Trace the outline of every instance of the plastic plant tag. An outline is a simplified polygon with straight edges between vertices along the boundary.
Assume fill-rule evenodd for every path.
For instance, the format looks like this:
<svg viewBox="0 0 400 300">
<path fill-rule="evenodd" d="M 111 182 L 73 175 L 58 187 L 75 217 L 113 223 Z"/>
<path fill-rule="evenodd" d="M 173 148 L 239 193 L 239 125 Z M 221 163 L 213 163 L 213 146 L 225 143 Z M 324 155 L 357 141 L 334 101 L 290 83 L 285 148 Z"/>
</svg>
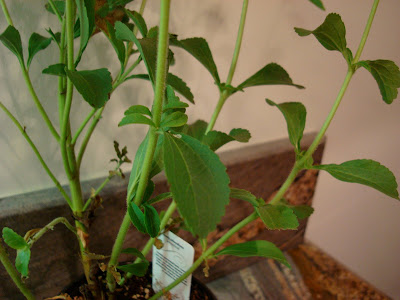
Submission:
<svg viewBox="0 0 400 300">
<path fill-rule="evenodd" d="M 173 282 L 191 267 L 194 257 L 194 248 L 188 243 L 173 233 L 168 231 L 167 233 L 159 236 L 159 239 L 163 242 L 163 246 L 160 250 L 153 246 L 152 271 L 153 275 L 152 286 L 155 292 L 161 291 L 164 288 Z M 190 295 L 190 290 L 192 275 L 190 275 L 169 292 L 173 295 L 172 299 L 188 300 Z M 163 299 L 168 299 L 164 297 Z"/>
</svg>

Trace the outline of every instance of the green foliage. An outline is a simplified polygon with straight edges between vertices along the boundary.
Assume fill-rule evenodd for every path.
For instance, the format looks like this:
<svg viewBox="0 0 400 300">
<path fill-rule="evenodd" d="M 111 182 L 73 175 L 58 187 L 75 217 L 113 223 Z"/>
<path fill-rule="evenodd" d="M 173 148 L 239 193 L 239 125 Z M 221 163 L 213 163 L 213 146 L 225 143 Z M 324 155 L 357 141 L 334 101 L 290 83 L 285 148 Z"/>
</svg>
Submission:
<svg viewBox="0 0 400 300">
<path fill-rule="evenodd" d="M 293 86 L 298 88 L 303 89 L 304 87 L 300 85 L 294 84 L 292 80 L 289 76 L 287 72 L 279 65 L 275 63 L 268 64 L 253 75 L 247 79 L 239 85 L 238 84 L 237 90 L 241 90 L 249 87 L 263 85 L 286 85 Z"/>
<path fill-rule="evenodd" d="M 61 15 L 64 15 L 65 11 L 65 1 L 63 0 L 55 0 L 57 1 L 53 1 L 56 8 Z M 46 3 L 45 6 L 46 10 L 51 13 L 54 14 L 56 14 L 55 13 L 50 5 L 51 4 Z"/>
<path fill-rule="evenodd" d="M 174 38 L 170 39 L 170 45 L 179 47 L 184 49 L 198 60 L 211 74 L 217 84 L 219 84 L 220 80 L 217 68 L 212 55 L 211 51 L 207 42 L 204 38 L 194 37 L 195 38 L 190 38 L 182 40 L 178 40 Z"/>
<path fill-rule="evenodd" d="M 108 35 L 106 35 L 113 47 L 116 53 L 121 65 L 121 72 L 125 71 L 124 70 L 125 56 L 125 46 L 123 42 L 119 39 L 117 39 L 115 29 L 108 21 L 107 24 L 106 22 L 107 26 Z"/>
<path fill-rule="evenodd" d="M 121 251 L 121 253 L 130 254 L 134 256 L 139 258 L 145 262 L 149 262 L 148 261 L 145 257 L 141 251 L 135 248 L 126 248 Z"/>
<path fill-rule="evenodd" d="M 275 205 L 268 204 L 255 208 L 258 214 L 268 229 L 275 230 L 275 229 L 282 230 L 289 229 L 294 230 L 298 228 L 299 224 L 297 218 L 292 209 L 284 205 Z"/>
<path fill-rule="evenodd" d="M 4 242 L 10 247 L 16 250 L 19 250 L 29 247 L 27 243 L 24 239 L 24 238 L 19 235 L 11 229 L 7 227 L 4 227 L 2 231 L 2 234 Z"/>
<path fill-rule="evenodd" d="M 136 263 L 125 265 L 118 266 L 117 268 L 122 271 L 131 273 L 136 276 L 141 277 L 145 276 L 146 275 L 149 264 L 148 262 L 139 262 L 141 263 Z"/>
<path fill-rule="evenodd" d="M 146 204 L 143 205 L 144 209 L 144 218 L 146 231 L 150 236 L 154 238 L 158 236 L 160 229 L 160 219 L 158 214 L 154 207 L 150 205 Z"/>
<path fill-rule="evenodd" d="M 105 105 L 109 98 L 109 94 L 112 89 L 112 80 L 110 72 L 107 69 L 103 68 L 102 69 L 92 70 L 78 71 L 74 71 L 66 70 L 67 75 L 77 90 L 82 96 L 86 102 L 88 102 L 92 107 L 96 108 L 100 108 Z"/>
<path fill-rule="evenodd" d="M 42 71 L 43 75 L 44 74 L 59 76 L 66 76 L 66 65 L 61 63 L 57 63 L 59 64 L 54 64 L 49 66 L 43 70 Z"/>
<path fill-rule="evenodd" d="M 300 144 L 303 134 L 305 128 L 306 118 L 306 110 L 303 104 L 298 102 L 290 102 L 278 104 L 266 98 L 267 103 L 272 106 L 276 106 L 282 113 L 286 121 L 289 135 L 289 139 L 291 143 L 295 148 L 296 153 L 299 154 L 301 150 Z"/>
<path fill-rule="evenodd" d="M 356 65 L 359 67 L 363 67 L 369 71 L 377 82 L 382 98 L 385 102 L 389 104 L 393 102 L 393 100 L 397 98 L 398 92 L 397 90 L 400 86 L 400 73 L 399 68 L 393 61 L 387 60 L 375 60 L 373 61 L 368 60 L 364 61 L 359 61 Z"/>
<path fill-rule="evenodd" d="M 38 52 L 47 48 L 50 44 L 52 40 L 52 38 L 48 38 L 44 37 L 39 34 L 35 33 L 33 33 L 30 38 L 29 41 L 28 52 L 29 54 L 27 63 L 27 67 L 29 68 L 33 58 Z"/>
<path fill-rule="evenodd" d="M 248 142 L 251 136 L 249 131 L 245 129 L 238 128 L 232 130 L 229 135 L 225 133 L 218 131 L 211 131 L 207 133 L 202 140 L 204 144 L 208 145 L 209 146 L 211 150 L 215 151 L 227 143 L 232 141 L 236 141 L 245 143 Z"/>
<path fill-rule="evenodd" d="M 258 206 L 258 202 L 256 196 L 255 196 L 251 193 L 248 191 L 242 189 L 232 188 L 231 189 L 230 194 L 230 198 L 238 199 L 241 200 L 246 201 L 250 203 L 254 206 L 256 207 Z"/>
<path fill-rule="evenodd" d="M 278 261 L 283 264 L 290 268 L 290 265 L 281 250 L 272 243 L 267 241 L 261 240 L 251 241 L 233 245 L 227 247 L 215 254 L 215 256 L 226 255 L 231 255 L 241 257 L 249 257 L 258 256 L 267 258 L 271 258 Z"/>
<path fill-rule="evenodd" d="M 179 127 L 184 125 L 187 123 L 188 117 L 186 114 L 178 111 L 177 111 L 168 115 L 163 119 L 161 121 L 160 127 L 163 128 L 168 128 Z"/>
<path fill-rule="evenodd" d="M 77 55 L 75 59 L 75 68 L 79 63 L 83 53 L 86 47 L 95 27 L 95 14 L 94 7 L 95 3 L 91 0 L 76 0 L 76 4 L 79 18 L 80 42 L 80 47 Z"/>
<path fill-rule="evenodd" d="M 395 199 L 399 199 L 399 195 L 397 189 L 397 182 L 392 172 L 387 168 L 376 161 L 364 159 L 359 159 L 357 160 L 348 161 L 339 165 L 333 164 L 314 166 L 313 169 L 323 170 L 327 171 L 334 177 L 341 181 L 357 183 L 369 186 Z"/>
<path fill-rule="evenodd" d="M 309 217 L 314 211 L 314 208 L 310 206 L 306 205 L 300 205 L 298 206 L 289 206 L 292 210 L 293 212 L 299 220 L 305 219 Z"/>
<path fill-rule="evenodd" d="M 154 127 L 155 125 L 152 120 L 145 116 L 141 114 L 137 113 L 132 113 L 123 117 L 123 118 L 118 125 L 118 126 L 122 126 L 130 124 L 142 124 L 149 125 Z"/>
<path fill-rule="evenodd" d="M 321 0 L 308 0 L 319 8 L 323 10 L 325 10 L 325 8 Z"/>
<path fill-rule="evenodd" d="M 141 105 L 134 105 L 129 108 L 129 109 L 124 112 L 124 115 L 127 115 L 135 113 L 139 114 L 143 114 L 147 115 L 151 117 L 152 115 L 148 107 Z"/>
<path fill-rule="evenodd" d="M 54 33 L 51 29 L 52 28 L 49 28 L 45 30 L 49 33 L 49 34 L 53 40 L 58 46 L 59 48 L 60 46 L 61 33 L 59 32 Z"/>
<path fill-rule="evenodd" d="M 20 272 L 23 277 L 27 277 L 29 272 L 28 268 L 31 254 L 31 251 L 29 247 L 25 247 L 25 248 L 17 250 L 17 254 L 15 262 L 16 269 Z"/>
<path fill-rule="evenodd" d="M 18 30 L 14 27 L 10 25 L 7 28 L 0 36 L 0 41 L 15 55 L 16 55 L 19 61 L 22 66 L 24 65 L 24 61 L 23 54 L 21 38 Z"/>
<path fill-rule="evenodd" d="M 171 199 L 172 198 L 172 194 L 169 192 L 164 193 L 160 194 L 146 202 L 147 204 L 151 205 L 162 201 L 167 199 Z"/>
<path fill-rule="evenodd" d="M 128 213 L 130 217 L 132 223 L 139 231 L 143 233 L 147 233 L 147 231 L 145 223 L 145 218 L 144 214 L 138 206 L 132 201 L 131 201 L 128 206 Z"/>
<path fill-rule="evenodd" d="M 135 25 L 141 33 L 142 37 L 146 37 L 147 35 L 148 30 L 147 27 L 145 20 L 143 18 L 138 12 L 134 11 L 125 10 L 125 11 L 129 18 L 133 21 Z"/>
<path fill-rule="evenodd" d="M 226 172 L 226 168 L 220 161 L 217 155 L 208 148 L 197 140 L 186 135 L 182 134 L 177 137 L 165 132 L 163 146 L 165 171 L 172 195 L 187 226 L 193 234 L 197 235 L 201 238 L 205 238 L 209 232 L 215 229 L 216 225 L 225 213 L 225 206 L 229 201 L 229 178 Z"/>
</svg>

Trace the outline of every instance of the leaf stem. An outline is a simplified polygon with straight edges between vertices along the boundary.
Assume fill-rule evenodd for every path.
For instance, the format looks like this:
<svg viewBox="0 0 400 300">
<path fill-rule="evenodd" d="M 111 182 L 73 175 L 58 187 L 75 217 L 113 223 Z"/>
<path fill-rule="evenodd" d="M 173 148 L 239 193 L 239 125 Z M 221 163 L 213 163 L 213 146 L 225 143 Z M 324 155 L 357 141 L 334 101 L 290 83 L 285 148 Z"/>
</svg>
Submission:
<svg viewBox="0 0 400 300">
<path fill-rule="evenodd" d="M 35 297 L 22 280 L 20 275 L 10 260 L 8 256 L 1 240 L 0 238 L 0 260 L 9 275 L 22 294 L 29 300 L 33 300 L 37 299 Z"/>
<path fill-rule="evenodd" d="M 258 218 L 257 212 L 253 212 L 253 213 L 244 219 L 233 227 L 224 235 L 200 256 L 187 271 L 171 284 L 160 291 L 150 298 L 150 300 L 154 300 L 159 298 L 165 293 L 169 291 L 185 279 L 197 269 L 205 259 L 214 254 L 215 251 L 234 234 L 245 226 Z"/>
<path fill-rule="evenodd" d="M 55 219 L 51 221 L 51 222 L 41 229 L 34 235 L 30 239 L 28 243 L 28 244 L 31 248 L 33 244 L 47 232 L 50 230 L 53 230 L 54 226 L 60 223 L 64 224 L 67 228 L 68 229 L 75 234 L 77 233 L 75 228 L 70 224 L 66 218 L 62 217 L 59 217 Z"/>
<path fill-rule="evenodd" d="M 26 128 L 22 126 L 19 122 L 8 109 L 4 106 L 2 102 L 0 102 L 0 107 L 7 115 L 13 122 L 17 127 L 26 140 L 29 144 L 36 155 L 42 166 L 52 180 L 55 185 L 62 195 L 70 207 L 72 208 L 72 204 L 70 198 L 54 175 L 49 168 L 46 163 L 43 159 L 39 151 L 35 145 L 26 132 Z"/>
<path fill-rule="evenodd" d="M 59 11 L 55 5 L 56 4 L 52 1 L 54 0 L 48 0 L 49 3 L 52 9 L 57 17 L 62 24 L 63 20 L 63 19 Z"/>
<path fill-rule="evenodd" d="M 75 145 L 77 140 L 79 137 L 79 136 L 85 127 L 96 112 L 98 110 L 95 108 L 94 107 L 86 117 L 78 129 L 75 133 L 75 134 L 71 141 L 71 144 Z"/>
<path fill-rule="evenodd" d="M 7 5 L 6 6 L 5 0 L 0 0 L 0 4 L 2 8 L 4 14 L 9 25 L 13 26 L 13 22 L 8 10 Z"/>
</svg>

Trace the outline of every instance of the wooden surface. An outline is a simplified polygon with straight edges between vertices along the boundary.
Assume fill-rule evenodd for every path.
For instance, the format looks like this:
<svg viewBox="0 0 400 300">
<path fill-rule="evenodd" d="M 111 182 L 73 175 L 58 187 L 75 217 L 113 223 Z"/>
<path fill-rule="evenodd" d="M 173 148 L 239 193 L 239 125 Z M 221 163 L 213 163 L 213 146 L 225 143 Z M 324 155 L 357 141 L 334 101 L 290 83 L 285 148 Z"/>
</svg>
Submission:
<svg viewBox="0 0 400 300">
<path fill-rule="evenodd" d="M 275 142 L 246 147 L 239 150 L 223 153 L 220 157 L 227 166 L 232 187 L 247 189 L 257 196 L 267 199 L 279 188 L 290 171 L 294 161 L 292 147 L 286 139 Z M 56 294 L 60 290 L 82 274 L 75 237 L 60 224 L 53 231 L 47 234 L 32 247 L 32 259 L 30 265 L 30 277 L 27 281 L 28 285 L 34 287 L 35 293 L 39 298 Z M 60 215 L 72 220 L 68 209 L 55 189 L 36 192 L 0 199 L 0 227 L 10 227 L 23 236 L 29 229 L 42 227 Z M 102 191 L 103 207 L 96 212 L 96 217 L 90 231 L 91 235 L 90 246 L 92 252 L 99 254 L 109 254 L 125 210 L 126 180 L 112 180 L 108 186 Z M 276 243 L 284 249 L 291 249 L 303 241 L 306 222 L 302 222 L 298 231 L 267 231 L 261 222 L 254 222 L 233 237 L 232 240 L 237 242 L 252 239 L 266 239 Z M 296 204 L 311 203 L 317 176 L 316 172 L 302 172 L 286 196 L 289 201 Z M 251 213 L 253 209 L 248 203 L 233 199 L 226 209 L 226 214 L 215 233 L 209 236 L 212 240 L 223 234 L 226 230 Z M 213 272 L 208 280 L 218 278 L 255 262 L 258 258 L 245 260 L 225 257 L 223 261 L 213 261 Z M 22 299 L 2 267 L 0 267 L 0 299 Z M 127 236 L 125 247 L 133 247 L 140 248 L 147 241 L 147 237 L 131 229 Z M 88 197 L 91 186 L 96 188 L 103 180 L 99 179 L 84 183 L 83 189 Z M 155 194 L 167 191 L 167 185 L 162 178 L 158 178 Z M 315 153 L 314 160 L 317 164 L 321 161 L 323 145 Z M 312 136 L 306 135 L 303 140 L 306 147 L 311 141 Z M 188 242 L 193 242 L 194 238 L 187 233 L 182 235 Z M 156 209 L 165 209 L 168 203 L 160 203 Z"/>
</svg>

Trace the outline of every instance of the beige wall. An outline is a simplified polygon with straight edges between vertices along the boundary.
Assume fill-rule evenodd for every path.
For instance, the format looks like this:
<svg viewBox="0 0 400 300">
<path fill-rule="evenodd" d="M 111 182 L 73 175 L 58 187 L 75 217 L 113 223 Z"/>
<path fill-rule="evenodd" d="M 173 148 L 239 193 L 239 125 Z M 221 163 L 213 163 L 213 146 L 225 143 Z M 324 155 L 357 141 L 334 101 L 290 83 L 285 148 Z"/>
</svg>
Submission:
<svg viewBox="0 0 400 300">
<path fill-rule="evenodd" d="M 217 129 L 227 131 L 234 127 L 248 128 L 253 135 L 252 144 L 287 136 L 283 118 L 277 111 L 264 103 L 266 97 L 278 102 L 289 101 L 302 101 L 308 109 L 307 132 L 317 130 L 325 118 L 345 76 L 346 66 L 340 54 L 326 51 L 312 37 L 300 38 L 293 31 L 294 26 L 312 29 L 322 22 L 326 14 L 315 8 L 305 0 L 257 0 L 250 3 L 242 51 L 233 84 L 239 83 L 268 62 L 278 62 L 288 71 L 294 81 L 307 86 L 306 90 L 284 87 L 256 87 L 234 96 L 227 103 L 217 124 Z M 314 204 L 316 211 L 311 218 L 306 237 L 395 299 L 400 299 L 400 217 L 400 203 L 363 186 L 338 182 L 326 174 L 321 174 Z M 400 106 L 399 100 L 389 106 L 382 102 L 376 83 L 366 71 L 360 70 L 355 76 L 328 134 L 328 142 L 324 159 L 324 163 L 337 163 L 356 158 L 369 158 L 377 160 L 389 167 L 400 178 L 399 150 Z M 171 30 L 182 37 L 207 36 L 222 79 L 226 78 L 234 43 L 241 6 L 240 0 L 211 1 L 176 1 L 172 5 Z M 132 127 L 116 128 L 127 106 L 134 104 L 149 104 L 151 100 L 150 87 L 146 82 L 130 82 L 115 93 L 89 147 L 83 167 L 83 178 L 105 176 L 112 167 L 107 161 L 113 157 L 113 138 L 128 146 L 131 158 L 147 128 L 138 126 L 133 133 Z M 2 156 L 0 160 L 0 197 L 51 186 L 51 183 L 21 136 L 4 114 L 0 114 L 0 147 Z M 56 143 L 42 135 L 46 128 L 39 119 L 25 87 L 15 59 L 4 47 L 0 47 L 0 98 L 27 127 L 27 131 L 36 142 L 57 177 L 65 182 Z M 373 28 L 362 58 L 369 59 L 386 58 L 400 64 L 400 3 L 395 0 L 381 1 Z M 176 49 L 176 55 L 180 57 L 172 72 L 185 78 L 194 93 L 197 104 L 188 110 L 192 120 L 199 118 L 208 120 L 217 99 L 217 90 L 207 72 L 188 55 Z M 328 11 L 339 12 L 347 27 L 348 46 L 355 52 L 373 0 L 324 0 Z M 22 35 L 25 46 L 32 30 L 45 34 L 43 27 L 55 26 L 55 18 L 48 18 L 41 8 L 46 1 L 26 1 L 8 1 L 12 16 L 19 12 L 25 17 L 15 22 Z M 33 82 L 49 113 L 54 121 L 57 113 L 55 91 L 56 78 L 36 76 L 49 64 L 58 62 L 53 44 L 50 49 L 39 54 L 31 69 Z M 87 60 L 82 67 L 92 68 L 117 66 L 114 52 L 99 34 L 83 58 Z M 81 120 L 90 107 L 77 100 L 72 112 L 76 121 Z M 150 1 L 144 16 L 151 19 L 150 26 L 157 23 L 157 1 Z M 5 30 L 5 19 L 0 17 L 0 29 Z M 224 149 L 242 146 L 232 144 Z"/>
</svg>

